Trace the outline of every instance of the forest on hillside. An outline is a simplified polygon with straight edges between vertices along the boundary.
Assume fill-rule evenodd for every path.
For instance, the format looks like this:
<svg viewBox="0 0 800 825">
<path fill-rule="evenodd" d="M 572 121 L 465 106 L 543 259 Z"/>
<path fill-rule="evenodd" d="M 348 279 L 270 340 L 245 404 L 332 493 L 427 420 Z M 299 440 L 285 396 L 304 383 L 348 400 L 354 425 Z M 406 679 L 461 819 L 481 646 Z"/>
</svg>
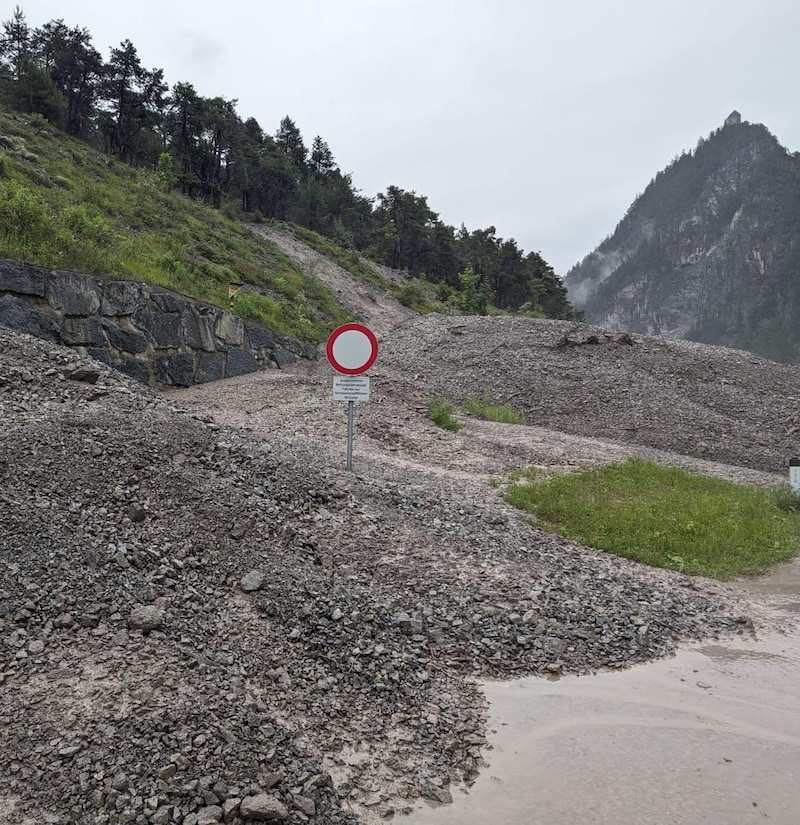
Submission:
<svg viewBox="0 0 800 825">
<path fill-rule="evenodd" d="M 351 174 L 341 170 L 328 143 L 318 134 L 308 144 L 290 115 L 283 117 L 274 133 L 269 133 L 253 118 L 240 117 L 235 99 L 201 97 L 189 80 L 168 85 L 161 68 L 145 69 L 133 43 L 126 39 L 104 60 L 86 27 L 69 26 L 60 18 L 32 28 L 19 6 L 0 29 L 0 104 L 13 110 L 37 115 L 70 136 L 83 141 L 132 166 L 152 170 L 165 187 L 247 220 L 284 220 L 318 232 L 345 248 L 355 250 L 378 262 L 439 285 L 442 299 L 455 295 L 466 311 L 485 312 L 491 307 L 538 317 L 581 318 L 568 302 L 564 285 L 540 254 L 521 250 L 514 239 L 499 238 L 495 226 L 469 231 L 463 224 L 457 229 L 441 221 L 424 196 L 392 185 L 372 199 L 355 188 Z"/>
</svg>

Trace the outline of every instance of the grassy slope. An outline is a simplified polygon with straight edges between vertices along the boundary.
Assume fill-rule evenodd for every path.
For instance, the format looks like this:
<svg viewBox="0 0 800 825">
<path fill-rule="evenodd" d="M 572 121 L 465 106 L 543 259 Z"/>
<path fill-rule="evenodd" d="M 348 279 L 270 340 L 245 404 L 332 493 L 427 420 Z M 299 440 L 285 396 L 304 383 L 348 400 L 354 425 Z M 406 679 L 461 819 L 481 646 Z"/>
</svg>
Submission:
<svg viewBox="0 0 800 825">
<path fill-rule="evenodd" d="M 35 117 L 0 112 L 0 256 L 47 267 L 153 283 L 220 306 L 227 306 L 227 283 L 240 281 L 256 288 L 237 301 L 237 313 L 259 320 L 278 331 L 309 341 L 323 341 L 334 327 L 353 318 L 321 285 L 275 248 L 223 214 L 177 194 L 165 191 L 155 173 L 131 168 L 57 132 Z"/>
</svg>

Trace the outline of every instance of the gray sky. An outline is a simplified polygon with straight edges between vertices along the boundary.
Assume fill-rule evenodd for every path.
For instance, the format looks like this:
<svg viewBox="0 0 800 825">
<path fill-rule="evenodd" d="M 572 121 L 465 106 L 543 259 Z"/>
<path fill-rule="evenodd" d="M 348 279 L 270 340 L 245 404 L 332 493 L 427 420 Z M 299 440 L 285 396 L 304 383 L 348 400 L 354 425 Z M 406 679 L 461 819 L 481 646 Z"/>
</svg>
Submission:
<svg viewBox="0 0 800 825">
<path fill-rule="evenodd" d="M 720 125 L 731 110 L 738 109 L 745 120 L 764 123 L 787 149 L 800 151 L 800 47 L 800 3 L 795 0 L 673 0 L 656 4 L 645 0 L 492 0 L 226 0 L 141 0 L 131 3 L 90 0 L 18 0 L 32 28 L 55 18 L 88 28 L 103 58 L 125 38 L 132 40 L 146 68 L 164 68 L 166 82 L 191 81 L 201 95 L 237 98 L 240 117 L 255 117 L 270 134 L 287 113 L 299 127 L 308 146 L 317 133 L 327 141 L 343 171 L 352 173 L 355 185 L 370 198 L 392 184 L 428 197 L 429 206 L 447 223 L 476 229 L 494 225 L 500 238 L 515 237 L 523 250 L 540 252 L 561 276 L 612 231 L 633 199 L 672 158 Z M 10 19 L 15 3 L 7 3 L 1 20 Z"/>
</svg>

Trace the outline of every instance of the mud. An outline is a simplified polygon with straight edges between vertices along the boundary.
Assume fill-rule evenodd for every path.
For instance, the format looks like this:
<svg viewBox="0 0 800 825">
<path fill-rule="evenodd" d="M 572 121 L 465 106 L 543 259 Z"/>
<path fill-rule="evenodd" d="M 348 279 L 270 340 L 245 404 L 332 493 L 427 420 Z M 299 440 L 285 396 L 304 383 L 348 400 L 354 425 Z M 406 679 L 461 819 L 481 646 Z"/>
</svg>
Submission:
<svg viewBox="0 0 800 825">
<path fill-rule="evenodd" d="M 800 563 L 796 561 L 759 580 L 732 586 L 752 597 L 770 629 L 754 640 L 737 638 L 683 650 L 673 658 L 623 671 L 550 681 L 535 679 L 483 684 L 490 704 L 490 764 L 469 792 L 454 793 L 454 804 L 436 809 L 419 807 L 405 822 L 410 825 L 476 825 L 492 820 L 514 825 L 557 825 L 581 822 L 608 825 L 622 823 L 688 825 L 701 823 L 798 825 L 800 818 L 800 635 L 797 624 L 800 601 Z"/>
</svg>

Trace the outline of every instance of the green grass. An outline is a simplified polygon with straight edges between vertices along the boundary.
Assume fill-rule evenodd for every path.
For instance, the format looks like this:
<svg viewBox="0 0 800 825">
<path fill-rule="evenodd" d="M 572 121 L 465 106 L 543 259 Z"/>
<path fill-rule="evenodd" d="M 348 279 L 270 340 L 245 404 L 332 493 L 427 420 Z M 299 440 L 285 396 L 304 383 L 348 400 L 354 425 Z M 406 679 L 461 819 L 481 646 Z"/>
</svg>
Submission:
<svg viewBox="0 0 800 825">
<path fill-rule="evenodd" d="M 428 417 L 438 426 L 449 431 L 456 432 L 462 428 L 462 424 L 456 419 L 454 405 L 440 395 L 431 399 L 429 403 L 428 413 Z"/>
<path fill-rule="evenodd" d="M 779 505 L 773 492 L 744 487 L 633 458 L 623 463 L 542 480 L 540 473 L 517 472 L 505 495 L 510 503 L 535 515 L 545 527 L 569 538 L 638 562 L 726 580 L 737 576 L 757 574 L 800 553 L 800 513 Z"/>
<path fill-rule="evenodd" d="M 249 284 L 259 292 L 236 302 L 235 312 L 267 324 L 277 332 L 317 343 L 324 340 L 336 326 L 353 319 L 324 287 L 271 244 L 217 210 L 173 192 L 166 192 L 155 172 L 128 167 L 82 143 L 73 140 L 29 116 L 0 112 L 0 256 L 41 266 L 150 283 L 227 308 L 227 284 L 232 281 Z"/>
<path fill-rule="evenodd" d="M 466 411 L 482 419 L 496 422 L 514 424 L 525 424 L 525 416 L 521 411 L 507 404 L 493 404 L 489 395 L 485 394 L 481 397 L 469 397 L 463 402 Z"/>
</svg>

